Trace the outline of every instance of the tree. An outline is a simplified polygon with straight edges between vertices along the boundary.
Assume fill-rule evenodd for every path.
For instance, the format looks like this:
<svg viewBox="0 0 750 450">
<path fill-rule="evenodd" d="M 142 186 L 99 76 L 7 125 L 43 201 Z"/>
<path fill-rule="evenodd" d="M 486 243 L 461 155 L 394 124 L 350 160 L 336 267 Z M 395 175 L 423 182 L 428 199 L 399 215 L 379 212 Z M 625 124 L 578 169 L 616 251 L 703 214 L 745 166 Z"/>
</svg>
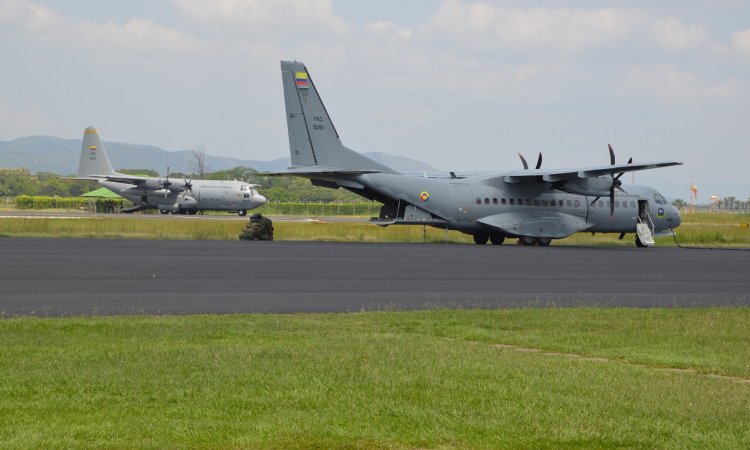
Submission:
<svg viewBox="0 0 750 450">
<path fill-rule="evenodd" d="M 38 178 L 32 175 L 28 168 L 4 169 L 0 168 L 0 196 L 5 196 L 36 195 L 38 191 Z"/>
<path fill-rule="evenodd" d="M 673 201 L 672 200 L 672 205 L 676 207 L 677 209 L 681 211 L 683 207 L 685 207 L 687 203 L 682 199 L 677 199 Z"/>
<path fill-rule="evenodd" d="M 733 208 L 734 210 L 734 201 L 737 200 L 737 197 L 727 197 L 726 199 L 729 205 L 729 208 L 730 212 Z"/>
<path fill-rule="evenodd" d="M 193 159 L 192 164 L 192 168 L 195 173 L 203 180 L 208 168 L 206 161 L 206 152 L 205 145 L 201 144 L 192 148 L 191 151 Z"/>
</svg>

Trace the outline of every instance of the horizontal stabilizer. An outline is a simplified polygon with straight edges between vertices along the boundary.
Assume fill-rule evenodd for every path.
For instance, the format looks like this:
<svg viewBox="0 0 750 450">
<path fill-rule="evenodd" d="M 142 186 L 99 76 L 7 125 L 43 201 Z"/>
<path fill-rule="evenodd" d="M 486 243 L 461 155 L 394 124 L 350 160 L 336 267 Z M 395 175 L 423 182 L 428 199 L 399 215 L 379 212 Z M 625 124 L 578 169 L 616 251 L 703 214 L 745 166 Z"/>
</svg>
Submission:
<svg viewBox="0 0 750 450">
<path fill-rule="evenodd" d="M 77 182 L 83 181 L 86 182 L 98 182 L 100 178 L 88 177 L 57 177 L 57 179 L 62 181 Z"/>
<path fill-rule="evenodd" d="M 304 166 L 300 167 L 292 167 L 285 171 L 263 174 L 261 176 L 294 176 L 306 178 L 324 176 L 347 175 L 360 175 L 365 174 L 380 173 L 380 170 L 369 169 L 363 170 L 349 169 L 337 167 L 313 166 Z"/>
</svg>

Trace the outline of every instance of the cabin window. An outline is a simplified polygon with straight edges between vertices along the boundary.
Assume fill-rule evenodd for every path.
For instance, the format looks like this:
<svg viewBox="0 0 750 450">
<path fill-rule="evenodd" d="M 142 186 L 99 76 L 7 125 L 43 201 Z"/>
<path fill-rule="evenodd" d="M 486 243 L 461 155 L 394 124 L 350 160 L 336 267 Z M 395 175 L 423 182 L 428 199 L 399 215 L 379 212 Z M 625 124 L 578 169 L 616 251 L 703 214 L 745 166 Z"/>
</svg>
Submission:
<svg viewBox="0 0 750 450">
<path fill-rule="evenodd" d="M 526 199 L 526 204 L 527 206 L 531 206 L 531 202 L 530 199 Z"/>
<path fill-rule="evenodd" d="M 598 205 L 600 208 L 603 207 L 603 201 L 600 200 L 598 203 Z"/>
<path fill-rule="evenodd" d="M 510 201 L 510 205 L 514 205 L 515 204 L 514 199 L 511 198 L 509 201 Z M 504 200 L 503 198 L 503 204 L 504 202 L 505 198 Z"/>
<path fill-rule="evenodd" d="M 498 205 L 498 200 L 497 198 L 493 198 L 493 205 Z"/>
<path fill-rule="evenodd" d="M 490 201 L 489 203 L 489 198 L 486 198 L 484 199 L 485 205 L 489 205 Z"/>
<path fill-rule="evenodd" d="M 571 207 L 572 205 L 572 204 L 571 200 L 567 200 L 567 202 L 566 202 L 568 207 Z"/>
<path fill-rule="evenodd" d="M 579 200 L 575 200 L 576 201 L 574 203 L 577 208 L 578 206 L 579 208 L 580 204 Z"/>
<path fill-rule="evenodd" d="M 564 202 L 563 200 L 559 200 L 558 205 L 559 207 L 563 207 L 564 206 Z"/>
<path fill-rule="evenodd" d="M 506 205 L 506 199 L 504 198 L 501 199 L 501 204 L 504 205 Z M 512 199 L 511 200 L 512 202 Z"/>
<path fill-rule="evenodd" d="M 632 200 L 630 203 L 630 207 L 634 209 L 635 208 L 635 204 Z"/>
<path fill-rule="evenodd" d="M 475 202 L 476 202 L 477 205 L 481 205 L 481 200 L 480 198 L 476 198 Z"/>
<path fill-rule="evenodd" d="M 615 201 L 615 208 L 619 208 L 620 204 L 619 206 L 619 201 Z"/>
<path fill-rule="evenodd" d="M 547 206 L 548 204 L 547 200 L 542 200 L 542 206 Z"/>
<path fill-rule="evenodd" d="M 539 206 L 539 200 L 537 199 L 534 200 L 534 205 L 537 206 Z"/>
<path fill-rule="evenodd" d="M 607 201 L 607 207 L 610 208 L 612 207 L 612 205 L 610 201 Z"/>
<path fill-rule="evenodd" d="M 518 205 L 523 205 L 523 199 L 518 199 Z"/>
</svg>

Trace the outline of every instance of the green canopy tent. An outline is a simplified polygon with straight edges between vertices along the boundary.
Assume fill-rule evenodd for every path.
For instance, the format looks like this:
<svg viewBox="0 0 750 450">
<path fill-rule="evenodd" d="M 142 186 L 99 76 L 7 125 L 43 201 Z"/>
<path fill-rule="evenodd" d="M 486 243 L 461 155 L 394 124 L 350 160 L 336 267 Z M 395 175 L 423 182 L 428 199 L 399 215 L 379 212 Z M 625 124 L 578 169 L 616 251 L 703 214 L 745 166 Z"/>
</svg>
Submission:
<svg viewBox="0 0 750 450">
<path fill-rule="evenodd" d="M 82 195 L 82 197 L 87 197 L 91 199 L 90 202 L 95 202 L 95 207 L 97 212 L 105 212 L 114 213 L 119 212 L 121 208 L 131 206 L 130 202 L 126 200 L 122 197 L 106 188 L 101 188 Z M 128 204 L 124 204 L 123 201 L 127 201 Z"/>
<path fill-rule="evenodd" d="M 83 197 L 110 198 L 115 199 L 123 198 L 122 197 L 113 192 L 106 188 L 102 188 L 80 195 Z"/>
</svg>

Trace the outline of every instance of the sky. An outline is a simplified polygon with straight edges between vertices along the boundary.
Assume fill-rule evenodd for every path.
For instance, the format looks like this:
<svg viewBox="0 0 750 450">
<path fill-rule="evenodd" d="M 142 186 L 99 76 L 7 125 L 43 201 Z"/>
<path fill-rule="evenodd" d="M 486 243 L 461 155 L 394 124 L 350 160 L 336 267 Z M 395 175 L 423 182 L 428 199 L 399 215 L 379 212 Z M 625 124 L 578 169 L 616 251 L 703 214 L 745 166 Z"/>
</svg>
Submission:
<svg viewBox="0 0 750 450">
<path fill-rule="evenodd" d="M 539 151 L 544 154 L 544 168 L 608 165 L 607 143 L 613 145 L 619 162 L 681 160 L 685 165 L 647 174 L 680 184 L 719 182 L 750 183 L 750 0 L 517 1 L 417 0 L 342 1 L 338 0 L 131 0 L 123 3 L 86 0 L 0 0 L 0 140 L 7 141 L 34 134 L 80 139 L 86 126 L 97 126 L 104 140 L 153 145 L 177 152 L 203 143 L 210 154 L 269 161 L 289 155 L 279 60 L 304 61 L 346 146 L 361 152 L 377 151 L 414 158 L 444 170 L 460 171 L 520 169 L 519 151 L 534 162 Z"/>
</svg>

